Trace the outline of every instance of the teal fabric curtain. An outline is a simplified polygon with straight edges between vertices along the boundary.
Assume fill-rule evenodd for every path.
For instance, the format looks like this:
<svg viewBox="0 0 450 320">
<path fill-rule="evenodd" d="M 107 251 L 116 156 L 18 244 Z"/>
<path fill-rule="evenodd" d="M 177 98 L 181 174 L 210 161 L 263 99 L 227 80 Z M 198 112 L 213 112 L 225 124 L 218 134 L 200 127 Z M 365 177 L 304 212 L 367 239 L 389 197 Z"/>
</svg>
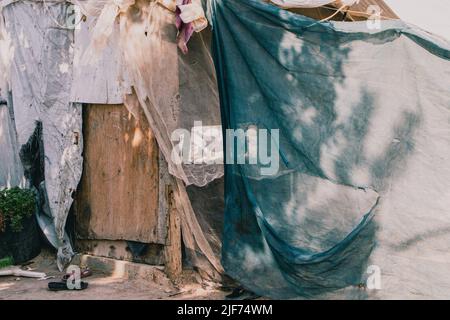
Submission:
<svg viewBox="0 0 450 320">
<path fill-rule="evenodd" d="M 382 21 L 379 29 L 365 22 L 332 22 L 322 23 L 278 8 L 261 0 L 212 0 L 211 17 L 213 25 L 213 51 L 219 84 L 226 155 L 225 220 L 222 260 L 226 272 L 250 290 L 275 298 L 314 298 L 337 295 L 349 298 L 368 298 L 380 292 L 386 297 L 407 296 L 418 290 L 426 295 L 440 296 L 419 284 L 377 291 L 377 269 L 385 281 L 409 276 L 421 279 L 440 273 L 432 268 L 412 268 L 411 262 L 423 263 L 429 256 L 417 262 L 419 247 L 440 255 L 439 248 L 449 240 L 448 233 L 441 230 L 444 226 L 450 227 L 449 201 L 445 195 L 450 189 L 450 133 L 450 44 L 400 21 Z M 240 145 L 235 138 L 228 129 L 241 130 L 247 134 L 247 141 Z M 249 150 L 257 144 L 260 154 L 256 163 L 250 161 Z M 423 236 L 439 229 L 445 238 L 433 239 Z M 242 148 L 246 163 L 235 164 Z M 264 153 L 270 159 L 263 162 Z"/>
</svg>

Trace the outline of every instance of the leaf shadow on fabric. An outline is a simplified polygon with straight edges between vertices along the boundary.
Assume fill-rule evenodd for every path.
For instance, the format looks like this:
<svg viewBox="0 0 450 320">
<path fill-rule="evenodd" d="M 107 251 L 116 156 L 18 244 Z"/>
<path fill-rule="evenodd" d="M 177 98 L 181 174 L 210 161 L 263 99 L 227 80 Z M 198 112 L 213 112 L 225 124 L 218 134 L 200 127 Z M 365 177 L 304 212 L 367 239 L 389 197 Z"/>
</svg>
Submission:
<svg viewBox="0 0 450 320">
<path fill-rule="evenodd" d="M 258 175 L 258 166 L 227 164 L 226 169 L 226 202 L 223 255 L 223 263 L 228 273 L 256 292 L 274 297 L 315 297 L 349 286 L 358 287 L 365 281 L 368 259 L 376 242 L 377 221 L 373 219 L 391 176 L 400 173 L 410 153 L 414 150 L 413 135 L 420 123 L 420 112 L 403 112 L 388 130 L 402 142 L 379 150 L 377 157 L 367 158 L 365 148 L 374 134 L 373 129 L 380 101 L 371 87 L 364 85 L 371 79 L 363 77 L 353 79 L 347 74 L 352 53 L 351 42 L 348 37 L 312 20 L 275 9 L 267 9 L 256 1 L 245 3 L 237 1 L 216 1 L 214 51 L 220 84 L 223 120 L 225 129 L 238 129 L 252 123 L 259 128 L 280 129 L 279 151 L 281 155 L 279 173 L 271 177 Z M 374 45 L 381 45 L 398 35 L 393 31 L 390 36 L 375 35 L 368 39 L 357 34 L 349 37 L 362 39 Z M 362 299 L 366 294 L 358 289 L 356 295 Z"/>
</svg>

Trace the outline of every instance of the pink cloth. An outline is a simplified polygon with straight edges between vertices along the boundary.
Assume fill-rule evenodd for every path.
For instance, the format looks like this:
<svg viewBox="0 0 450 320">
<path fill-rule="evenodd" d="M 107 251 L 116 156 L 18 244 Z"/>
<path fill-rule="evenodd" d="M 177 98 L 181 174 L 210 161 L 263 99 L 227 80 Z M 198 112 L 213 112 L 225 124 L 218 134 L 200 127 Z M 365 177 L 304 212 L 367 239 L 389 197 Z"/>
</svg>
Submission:
<svg viewBox="0 0 450 320">
<path fill-rule="evenodd" d="M 181 11 L 177 5 L 176 16 L 176 26 L 179 32 L 178 39 L 178 46 L 182 51 L 184 54 L 188 54 L 188 49 L 187 44 L 189 41 L 194 32 L 194 28 L 192 23 L 184 23 L 180 17 Z M 193 0 L 183 0 L 182 5 L 190 4 Z"/>
</svg>

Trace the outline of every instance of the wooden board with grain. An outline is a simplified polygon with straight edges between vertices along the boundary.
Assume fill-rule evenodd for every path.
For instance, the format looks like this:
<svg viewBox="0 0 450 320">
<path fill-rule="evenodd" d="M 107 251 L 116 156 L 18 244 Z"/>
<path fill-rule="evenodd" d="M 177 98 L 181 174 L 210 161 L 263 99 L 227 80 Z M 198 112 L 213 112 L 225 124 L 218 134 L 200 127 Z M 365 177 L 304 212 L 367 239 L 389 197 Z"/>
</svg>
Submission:
<svg viewBox="0 0 450 320">
<path fill-rule="evenodd" d="M 161 228 L 166 222 L 160 220 L 166 218 L 158 211 L 159 183 L 158 158 L 159 151 L 154 137 L 144 117 L 139 121 L 132 117 L 123 105 L 85 105 L 83 113 L 84 152 L 84 170 L 75 205 L 76 231 L 78 239 L 105 240 L 127 240 L 148 243 L 165 244 L 166 232 L 162 232 Z"/>
<path fill-rule="evenodd" d="M 180 218 L 179 213 L 176 207 L 173 191 L 171 187 L 169 187 L 167 196 L 169 200 L 168 203 L 169 207 L 169 211 L 168 226 L 169 227 L 168 238 L 166 243 L 164 255 L 165 265 L 165 271 L 167 275 L 172 281 L 176 281 L 181 274 L 182 270 L 182 251 L 181 228 L 181 222 Z"/>
<path fill-rule="evenodd" d="M 129 245 L 126 241 L 120 240 L 113 241 L 111 240 L 77 240 L 76 245 L 76 250 L 85 254 L 102 257 L 139 263 L 161 266 L 165 264 L 164 256 L 165 252 L 165 246 L 158 244 L 148 244 L 147 246 L 139 256 L 133 255 L 132 251 L 129 247 Z"/>
</svg>

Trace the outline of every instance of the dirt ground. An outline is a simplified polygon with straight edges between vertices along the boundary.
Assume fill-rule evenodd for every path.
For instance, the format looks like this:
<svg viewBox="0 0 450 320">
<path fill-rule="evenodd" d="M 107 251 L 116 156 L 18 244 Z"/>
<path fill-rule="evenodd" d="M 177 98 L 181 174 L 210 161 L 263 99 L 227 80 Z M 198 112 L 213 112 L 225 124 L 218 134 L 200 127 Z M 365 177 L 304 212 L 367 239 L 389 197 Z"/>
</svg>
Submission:
<svg viewBox="0 0 450 320">
<path fill-rule="evenodd" d="M 0 277 L 0 300 L 117 300 L 146 300 L 169 299 L 184 300 L 188 299 L 197 300 L 215 300 L 224 299 L 229 292 L 225 292 L 204 283 L 199 283 L 199 277 L 193 273 L 185 272 L 182 278 L 181 284 L 175 285 L 169 280 L 161 270 L 156 269 L 150 278 L 144 278 L 140 277 L 132 278 L 108 274 L 93 270 L 93 275 L 82 280 L 90 284 L 86 290 L 78 291 L 67 291 L 53 292 L 48 290 L 48 282 L 59 281 L 63 274 L 59 272 L 56 265 L 54 253 L 45 251 L 25 267 L 37 272 L 44 272 L 49 276 L 54 276 L 54 279 L 42 280 L 26 278 L 9 277 Z"/>
</svg>

